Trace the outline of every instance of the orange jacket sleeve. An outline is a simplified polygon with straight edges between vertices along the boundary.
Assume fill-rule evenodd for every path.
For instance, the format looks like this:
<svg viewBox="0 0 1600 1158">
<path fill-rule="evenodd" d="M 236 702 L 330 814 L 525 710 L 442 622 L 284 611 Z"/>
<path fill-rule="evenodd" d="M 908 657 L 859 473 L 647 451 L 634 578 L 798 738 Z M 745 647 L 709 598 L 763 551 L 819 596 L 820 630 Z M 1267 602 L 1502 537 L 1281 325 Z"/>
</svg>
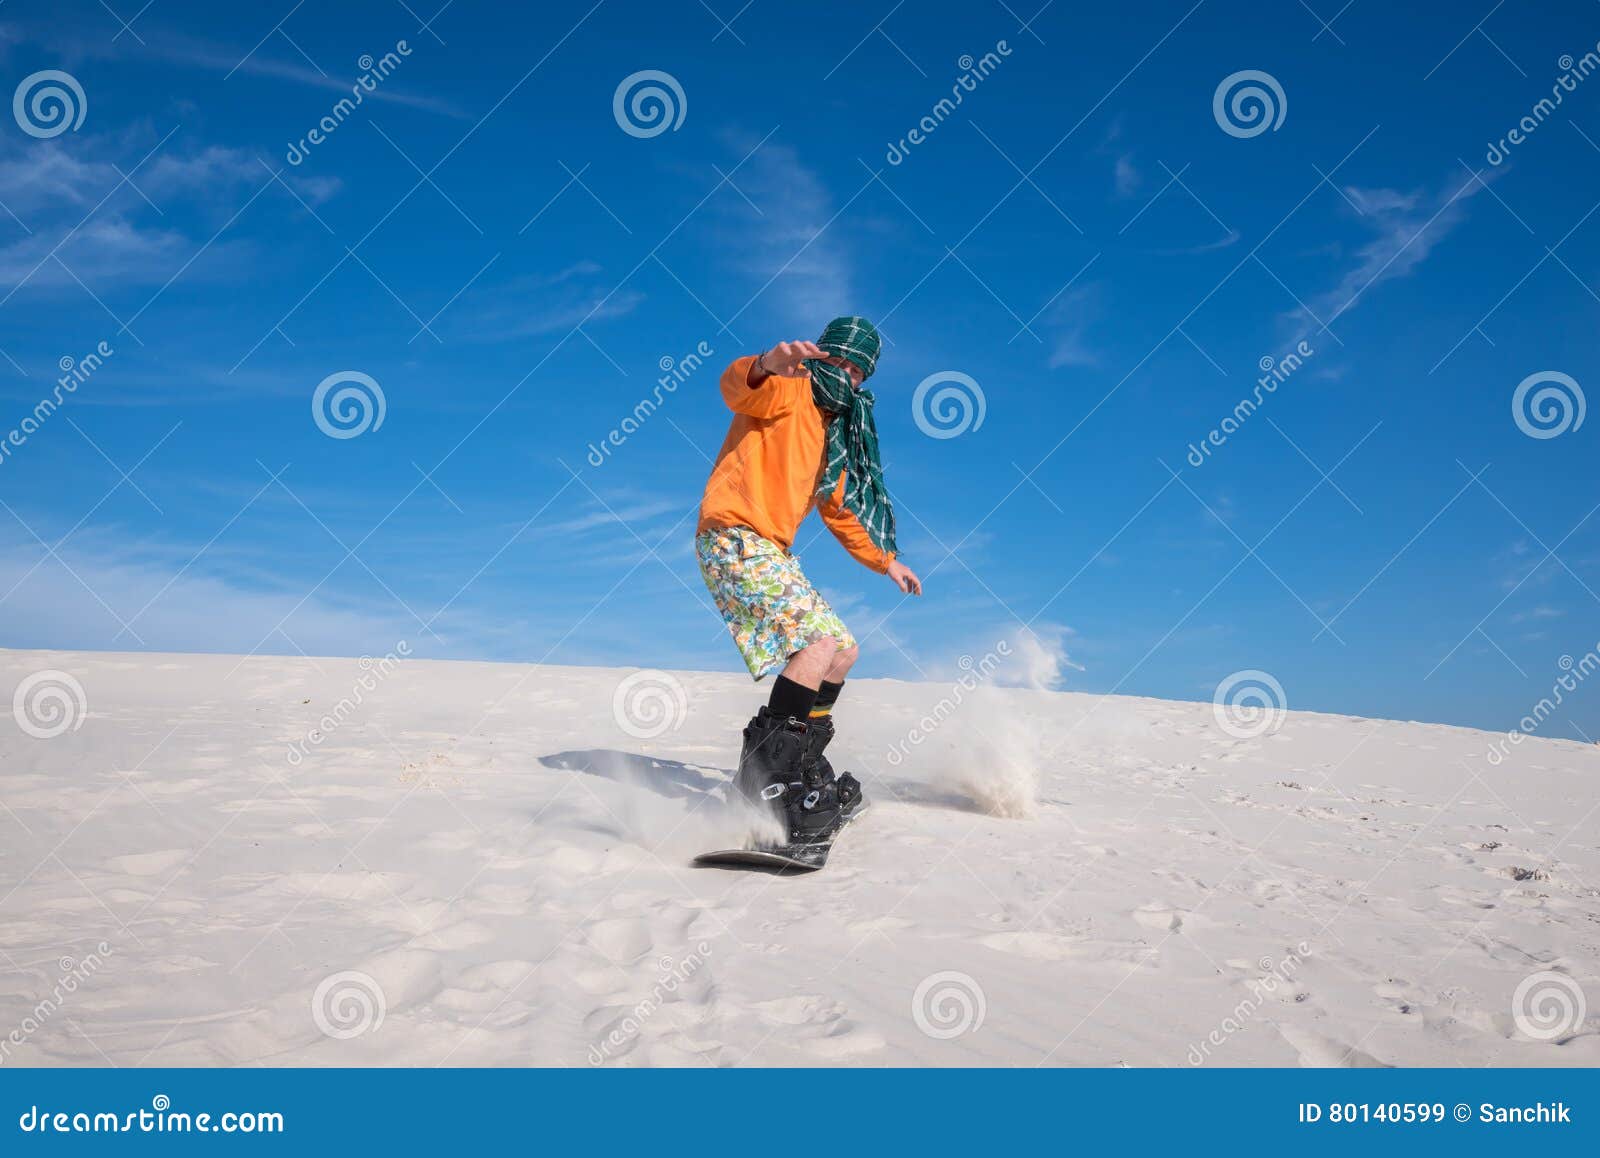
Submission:
<svg viewBox="0 0 1600 1158">
<path fill-rule="evenodd" d="M 721 392 L 726 403 L 734 412 L 756 418 L 776 418 L 788 412 L 793 406 L 799 390 L 810 389 L 809 380 L 771 375 L 754 388 L 748 385 L 748 376 L 757 356 L 747 356 L 735 360 L 725 371 L 721 379 Z"/>
<path fill-rule="evenodd" d="M 834 493 L 821 499 L 818 504 L 818 511 L 825 524 L 849 554 L 869 569 L 881 574 L 886 572 L 895 555 L 878 547 L 853 512 L 844 506 L 842 497 L 846 481 L 842 474 Z"/>
</svg>

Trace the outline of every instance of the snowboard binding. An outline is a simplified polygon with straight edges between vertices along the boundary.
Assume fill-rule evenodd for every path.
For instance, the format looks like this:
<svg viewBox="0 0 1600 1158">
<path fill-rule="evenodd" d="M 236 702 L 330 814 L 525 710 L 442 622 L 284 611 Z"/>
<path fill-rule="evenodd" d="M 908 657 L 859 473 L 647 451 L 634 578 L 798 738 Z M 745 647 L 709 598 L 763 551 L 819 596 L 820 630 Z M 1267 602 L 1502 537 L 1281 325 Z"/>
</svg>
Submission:
<svg viewBox="0 0 1600 1158">
<path fill-rule="evenodd" d="M 701 854 L 693 861 L 698 866 L 766 870 L 781 873 L 815 871 L 825 866 L 838 832 L 866 807 L 859 782 L 849 772 L 836 776 L 823 751 L 835 734 L 831 720 L 824 717 L 805 722 L 775 715 L 764 706 L 745 728 L 740 763 L 733 784 L 734 793 L 773 815 L 785 830 L 787 843 L 771 846 L 714 851 Z"/>
<path fill-rule="evenodd" d="M 819 769 L 824 777 L 835 784 L 842 821 L 846 821 L 859 811 L 864 801 L 860 782 L 848 771 L 836 776 L 831 764 L 823 752 L 834 737 L 835 729 L 830 716 L 822 716 L 807 722 L 808 757 Z"/>
<path fill-rule="evenodd" d="M 784 827 L 790 845 L 828 842 L 843 824 L 861 805 L 860 785 L 853 776 L 837 777 L 822 752 L 833 735 L 832 723 L 819 720 L 807 722 L 776 715 L 765 705 L 745 728 L 739 769 L 734 781 L 734 791 L 757 807 L 767 809 Z"/>
</svg>

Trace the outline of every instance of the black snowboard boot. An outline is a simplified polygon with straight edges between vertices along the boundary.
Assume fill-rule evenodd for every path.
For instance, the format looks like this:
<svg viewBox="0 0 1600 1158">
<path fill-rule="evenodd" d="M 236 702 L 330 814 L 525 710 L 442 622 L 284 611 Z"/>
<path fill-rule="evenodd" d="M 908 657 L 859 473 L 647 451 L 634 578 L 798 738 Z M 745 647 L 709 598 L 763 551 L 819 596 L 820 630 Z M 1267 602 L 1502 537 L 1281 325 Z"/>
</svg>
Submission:
<svg viewBox="0 0 1600 1158">
<path fill-rule="evenodd" d="M 784 825 L 789 843 L 811 843 L 829 840 L 841 824 L 840 799 L 831 777 L 825 777 L 817 761 L 810 759 L 811 741 L 806 722 L 773 714 L 765 705 L 744 729 L 740 765 L 734 781 L 734 791 L 759 808 L 767 808 Z"/>
<path fill-rule="evenodd" d="M 830 715 L 812 718 L 807 725 L 808 750 L 807 758 L 817 766 L 823 778 L 835 784 L 842 819 L 848 819 L 860 809 L 864 800 L 860 783 L 849 771 L 836 776 L 831 764 L 823 752 L 834 737 L 836 732 Z"/>
</svg>

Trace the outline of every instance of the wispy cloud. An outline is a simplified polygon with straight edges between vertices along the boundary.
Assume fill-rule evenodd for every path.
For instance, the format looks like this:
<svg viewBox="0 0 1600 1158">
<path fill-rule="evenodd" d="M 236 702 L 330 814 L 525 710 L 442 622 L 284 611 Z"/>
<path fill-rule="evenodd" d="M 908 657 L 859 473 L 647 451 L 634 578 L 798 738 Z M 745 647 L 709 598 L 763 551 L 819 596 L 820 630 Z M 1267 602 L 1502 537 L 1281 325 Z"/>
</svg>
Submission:
<svg viewBox="0 0 1600 1158">
<path fill-rule="evenodd" d="M 157 141 L 100 135 L 70 142 L 35 142 L 0 153 L 0 198 L 28 231 L 0 247 L 0 285 L 10 288 L 24 281 L 34 290 L 76 284 L 78 277 L 98 291 L 114 285 L 158 285 L 172 275 L 205 241 L 177 227 L 174 207 L 199 208 L 203 219 L 233 212 L 246 190 L 267 180 L 267 172 L 251 153 L 217 145 L 183 152 L 172 143 L 140 165 Z M 307 204 L 321 202 L 338 190 L 337 180 L 303 181 L 293 176 L 285 178 Z M 213 247 L 212 256 L 244 257 L 247 243 L 226 238 Z M 211 261 L 206 268 L 213 271 L 240 263 Z"/>
<path fill-rule="evenodd" d="M 1486 186 L 1477 178 L 1470 175 L 1448 179 L 1441 188 L 1433 192 L 1347 186 L 1344 190 L 1360 223 L 1372 233 L 1368 241 L 1354 250 L 1355 262 L 1332 288 L 1316 297 L 1288 315 L 1301 337 L 1325 325 L 1332 326 L 1378 284 L 1410 276 L 1466 216 L 1466 202 Z"/>
<path fill-rule="evenodd" d="M 242 187 L 260 186 L 270 172 L 252 151 L 217 145 L 185 147 L 181 133 L 164 143 L 148 134 L 99 134 L 62 140 L 15 144 L 0 156 L 0 195 L 30 225 L 29 212 L 66 216 L 76 207 L 80 214 L 104 202 L 101 212 L 148 209 L 153 213 L 164 211 L 167 202 L 233 208 L 233 194 Z M 308 203 L 324 202 L 342 187 L 337 178 L 306 179 L 290 172 L 283 176 Z"/>
<path fill-rule="evenodd" d="M 335 71 L 326 75 L 311 66 L 271 56 L 267 49 L 259 50 L 240 63 L 242 52 L 168 34 L 151 41 L 151 52 L 173 62 L 225 74 L 234 71 L 266 77 L 349 96 L 360 71 L 352 69 L 347 77 Z M 373 90 L 364 92 L 364 99 L 410 107 L 457 119 L 470 119 L 468 114 L 447 101 L 405 89 L 404 77 L 387 79 Z"/>
<path fill-rule="evenodd" d="M 39 289 L 76 285 L 79 279 L 100 292 L 112 284 L 131 285 L 161 284 L 194 252 L 195 244 L 175 229 L 145 229 L 119 218 L 96 219 L 85 224 L 58 250 L 58 238 L 39 233 L 0 248 L 0 283 L 10 288 L 26 281 L 28 288 Z"/>
<path fill-rule="evenodd" d="M 803 164 L 794 148 L 769 141 L 745 162 L 733 179 L 739 191 L 724 189 L 718 193 L 723 233 L 736 272 L 751 281 L 751 291 L 773 299 L 769 307 L 797 333 L 811 334 L 832 317 L 859 307 L 853 298 L 852 267 L 832 196 L 817 174 Z M 754 142 L 739 141 L 741 157 Z"/>
<path fill-rule="evenodd" d="M 1547 554 L 1535 550 L 1533 544 L 1525 539 L 1517 539 L 1493 557 L 1507 572 L 1499 581 L 1500 587 L 1509 592 L 1520 590 L 1531 591 L 1549 585 L 1567 572 Z"/>
<path fill-rule="evenodd" d="M 1142 183 L 1142 177 L 1134 162 L 1132 153 L 1118 155 L 1114 164 L 1114 180 L 1116 192 L 1119 197 L 1128 197 L 1137 191 Z"/>
<path fill-rule="evenodd" d="M 1172 249 L 1159 249 L 1151 251 L 1158 256 L 1192 256 L 1217 251 L 1231 247 L 1240 240 L 1241 235 L 1237 230 L 1229 229 L 1223 236 L 1213 241 Z"/>
<path fill-rule="evenodd" d="M 638 529 L 661 516 L 669 514 L 679 516 L 683 514 L 683 503 L 675 501 L 644 500 L 640 501 L 612 501 L 603 506 L 598 503 L 584 513 L 560 521 L 542 522 L 529 531 L 529 535 L 556 536 L 573 536 L 600 529 L 621 531 L 626 536 L 628 528 Z"/>
<path fill-rule="evenodd" d="M 619 318 L 632 313 L 645 299 L 642 293 L 615 285 L 618 280 L 593 261 L 582 261 L 548 274 L 534 274 L 517 277 L 493 287 L 474 287 L 475 308 L 458 314 L 465 339 L 475 341 L 501 341 L 553 333 L 566 333 L 579 326 Z"/>
<path fill-rule="evenodd" d="M 1546 605 L 1541 605 L 1517 613 L 1512 616 L 1512 623 L 1519 623 L 1564 617 L 1567 613 L 1562 609 Z"/>
<path fill-rule="evenodd" d="M 1051 347 L 1048 363 L 1050 368 L 1095 366 L 1100 362 L 1100 354 L 1088 341 L 1089 330 L 1100 316 L 1098 287 L 1090 285 L 1075 288 L 1059 297 L 1046 314 L 1045 326 Z"/>
<path fill-rule="evenodd" d="M 252 51 L 249 43 L 226 45 L 198 38 L 161 25 L 158 5 L 138 21 L 138 37 L 123 36 L 114 40 L 108 35 L 86 35 L 79 27 L 59 19 L 37 25 L 18 21 L 0 27 L 0 52 L 15 44 L 37 44 L 66 62 L 140 59 L 227 75 L 253 75 L 348 96 L 361 71 L 354 61 L 322 61 L 315 65 L 302 59 L 287 59 L 287 54 L 294 51 L 282 37 L 271 37 Z M 470 119 L 470 115 L 450 102 L 410 89 L 403 74 L 388 78 L 374 90 L 364 93 L 364 99 L 413 108 L 457 119 Z M 414 52 L 422 42 L 411 40 Z M 389 48 L 373 49 L 377 56 Z"/>
<path fill-rule="evenodd" d="M 344 602 L 328 591 L 307 597 L 304 586 L 281 582 L 247 585 L 213 567 L 204 556 L 190 566 L 196 548 L 154 544 L 149 538 L 129 539 L 108 531 L 81 531 L 53 558 L 8 515 L 0 513 L 0 545 L 0 624 L 10 645 L 88 649 L 232 652 L 259 650 L 272 654 L 351 655 L 387 650 L 402 638 L 436 654 L 439 646 L 398 603 Z"/>
</svg>

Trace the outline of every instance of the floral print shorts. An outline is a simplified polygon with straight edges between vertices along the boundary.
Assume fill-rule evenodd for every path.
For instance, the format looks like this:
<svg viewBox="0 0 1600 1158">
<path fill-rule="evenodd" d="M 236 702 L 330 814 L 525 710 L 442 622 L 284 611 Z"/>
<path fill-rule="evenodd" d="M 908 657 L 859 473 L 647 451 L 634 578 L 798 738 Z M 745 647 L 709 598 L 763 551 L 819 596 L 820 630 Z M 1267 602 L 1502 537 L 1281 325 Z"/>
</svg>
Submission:
<svg viewBox="0 0 1600 1158">
<path fill-rule="evenodd" d="M 752 676 L 757 680 L 784 667 L 792 655 L 823 637 L 834 637 L 842 648 L 854 647 L 856 640 L 821 594 L 813 587 L 802 572 L 797 557 L 746 527 L 707 529 L 696 536 L 696 551 L 701 574 Z"/>
</svg>

